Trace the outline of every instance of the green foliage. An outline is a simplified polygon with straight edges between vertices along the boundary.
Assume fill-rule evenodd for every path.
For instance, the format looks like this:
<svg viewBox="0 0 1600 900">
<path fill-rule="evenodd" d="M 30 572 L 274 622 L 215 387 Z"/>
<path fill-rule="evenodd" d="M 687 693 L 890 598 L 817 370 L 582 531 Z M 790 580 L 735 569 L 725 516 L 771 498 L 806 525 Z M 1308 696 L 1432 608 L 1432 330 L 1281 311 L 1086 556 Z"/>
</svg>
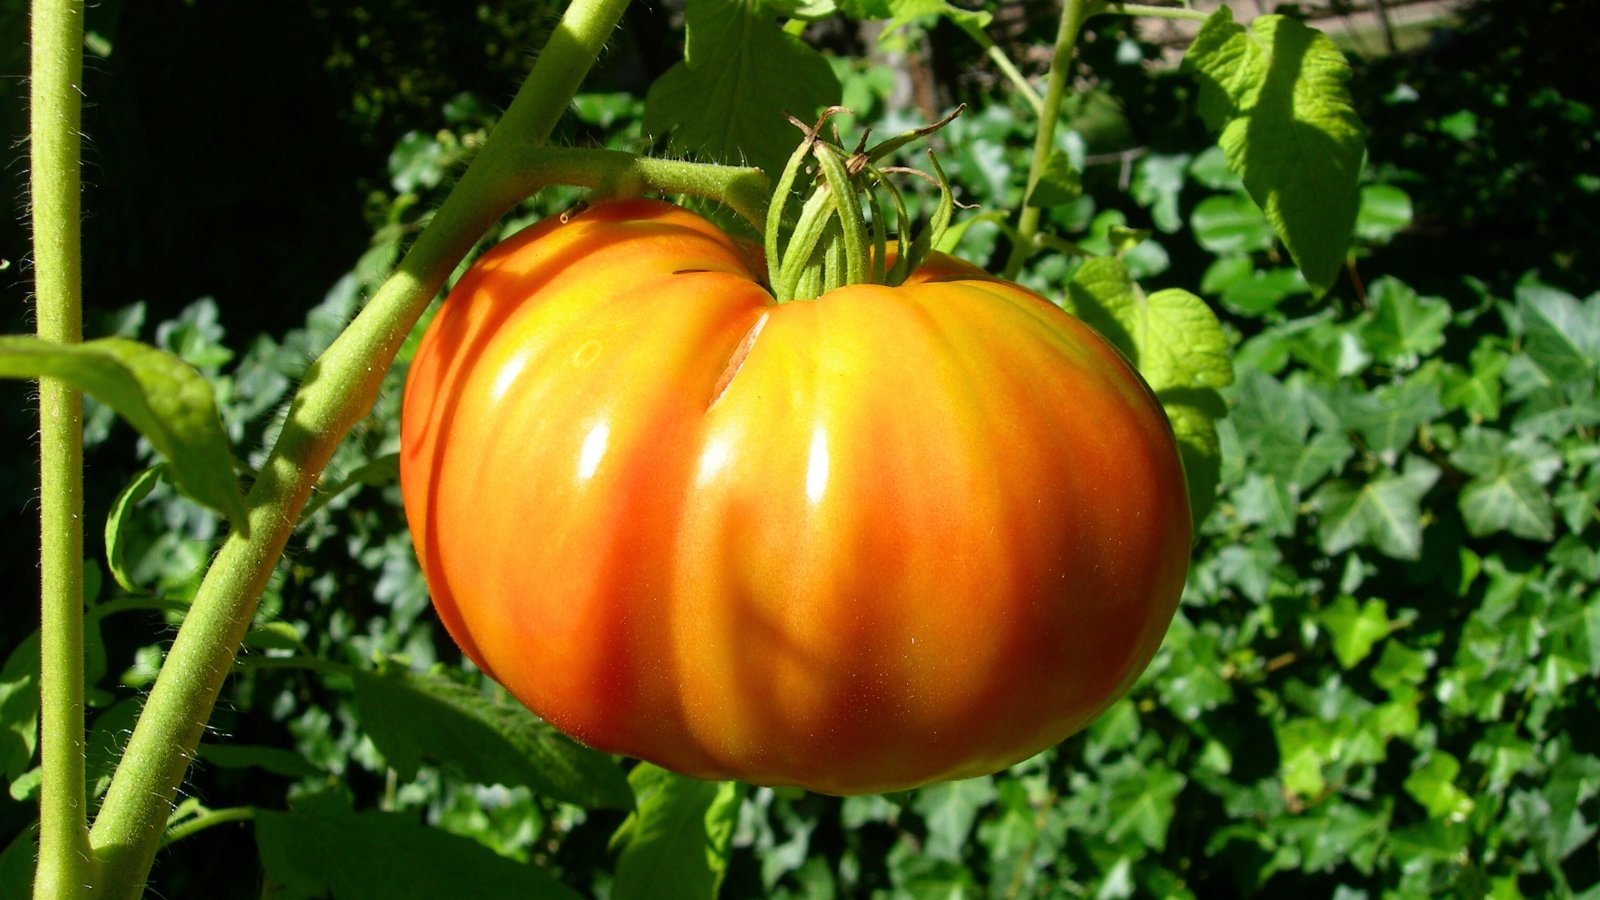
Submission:
<svg viewBox="0 0 1600 900">
<path fill-rule="evenodd" d="M 718 162 L 759 166 L 775 179 L 794 149 L 797 134 L 783 121 L 784 112 L 809 122 L 820 108 L 837 103 L 841 89 L 828 62 L 819 53 L 779 27 L 772 12 L 759 0 L 691 0 L 687 5 L 684 59 L 654 83 L 646 99 L 644 123 L 647 130 L 660 134 L 670 131 L 675 145 Z"/>
<path fill-rule="evenodd" d="M 789 790 L 701 782 L 576 748 L 482 682 L 434 621 L 403 523 L 394 476 L 405 350 L 373 413 L 338 450 L 273 577 L 173 822 L 205 822 L 206 802 L 251 807 L 251 825 L 202 829 L 164 849 L 153 882 L 165 896 L 625 896 L 629 895 L 813 897 L 1592 896 L 1600 884 L 1600 752 L 1590 723 L 1600 695 L 1600 300 L 1580 249 L 1600 238 L 1576 201 L 1592 199 L 1594 116 L 1575 83 L 1529 83 L 1533 49 L 1489 41 L 1483 71 L 1416 58 L 1361 64 L 1347 86 L 1321 38 L 1279 18 L 1249 29 L 1215 19 L 1189 63 L 1203 78 L 1113 60 L 1092 74 L 1116 85 L 1123 130 L 1149 150 L 1109 165 L 1080 133 L 1064 134 L 1037 202 L 1059 242 L 1031 257 L 1021 279 L 1099 326 L 1145 372 L 1182 437 L 1199 524 L 1192 574 L 1178 616 L 1146 677 L 1080 736 L 1000 774 L 896 795 L 840 799 Z M 471 99 L 401 97 L 363 79 L 358 108 L 374 121 L 437 105 L 442 117 L 400 137 L 368 210 L 367 251 L 308 313 L 301 302 L 326 286 L 303 282 L 269 333 L 242 334 L 228 301 L 201 300 L 174 314 L 107 310 L 95 333 L 142 337 L 204 373 L 229 454 L 259 465 L 309 364 L 375 288 L 493 118 Z M 91 539 L 91 572 L 112 575 L 87 600 L 90 795 L 97 797 L 169 637 L 222 533 L 222 522 L 155 473 L 158 451 L 89 406 Z M 941 137 L 960 198 L 978 204 L 955 249 L 980 263 L 1005 259 L 1009 237 L 996 222 L 1024 202 L 1030 111 L 992 86 Z M 666 80 L 699 78 L 695 31 L 749 26 L 769 52 L 747 57 L 745 75 L 807 85 L 804 103 L 827 103 L 814 60 L 827 59 L 860 123 L 906 125 L 887 67 L 821 55 L 779 31 L 778 15 L 827 16 L 827 9 L 690 2 L 689 59 Z M 6 778 L 0 896 L 27 890 L 37 778 L 37 641 L 14 623 L 0 680 L 0 773 Z M 680 146 L 710 155 L 770 152 L 695 135 L 707 102 L 606 86 L 575 101 L 569 133 L 630 148 L 669 124 Z M 898 25 L 883 47 L 909 47 L 950 14 L 934 3 L 838 5 Z M 1198 88 L 1223 145 L 1200 151 L 1200 122 L 1143 97 L 1189 102 Z M 1298 59 L 1287 121 L 1260 82 L 1280 57 Z M 1273 153 L 1284 133 L 1330 147 L 1307 175 Z M 1374 124 L 1372 162 L 1358 173 L 1353 107 Z M 506 229 L 576 199 L 555 190 L 512 215 Z M 779 112 L 720 97 L 724 126 Z M 1486 3 L 1473 20 L 1526 22 L 1533 13 Z M 1095 54 L 1133 39 L 1099 19 Z M 1273 208 L 1316 211 L 1311 228 Z M 1438 232 L 1447 253 L 1418 253 Z"/>
<path fill-rule="evenodd" d="M 1185 65 L 1197 73 L 1201 84 L 1200 111 L 1210 128 L 1217 132 L 1230 170 L 1237 173 L 1319 295 L 1332 285 L 1344 258 L 1344 250 L 1355 225 L 1357 209 L 1356 187 L 1363 156 L 1363 130 L 1345 85 L 1350 70 L 1330 38 L 1294 20 L 1278 16 L 1261 16 L 1248 29 L 1233 22 L 1230 8 L 1223 6 L 1207 20 L 1185 55 Z"/>
<path fill-rule="evenodd" d="M 59 379 L 107 404 L 134 425 L 169 462 L 173 480 L 199 501 L 228 514 L 239 530 L 248 531 L 243 495 L 233 472 L 233 459 L 216 410 L 211 384 L 182 359 L 136 341 L 112 337 L 71 345 L 54 344 L 30 337 L 0 337 L 0 377 L 33 379 L 43 376 Z"/>
</svg>

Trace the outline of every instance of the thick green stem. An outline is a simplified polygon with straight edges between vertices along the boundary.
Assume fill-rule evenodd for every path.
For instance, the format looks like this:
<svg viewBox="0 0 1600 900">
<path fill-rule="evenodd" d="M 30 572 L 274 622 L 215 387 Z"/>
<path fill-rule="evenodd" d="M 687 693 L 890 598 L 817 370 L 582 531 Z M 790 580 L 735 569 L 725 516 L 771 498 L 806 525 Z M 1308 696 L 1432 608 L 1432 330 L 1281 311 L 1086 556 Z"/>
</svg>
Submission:
<svg viewBox="0 0 1600 900">
<path fill-rule="evenodd" d="M 82 395 L 48 376 L 40 380 L 41 519 L 40 740 L 41 770 L 40 845 L 34 892 L 38 897 L 73 898 L 85 896 L 93 875 L 87 840 L 84 741 L 82 463 Z M 83 6 L 82 0 L 35 0 L 32 8 L 31 89 L 31 175 L 37 332 L 43 340 L 70 342 L 81 341 L 80 154 Z"/>
<path fill-rule="evenodd" d="M 1038 124 L 1031 160 L 1025 196 L 1031 196 L 1048 163 L 1054 144 L 1055 133 L 1061 104 L 1071 73 L 1071 63 L 1077 38 L 1084 22 L 1098 6 L 1087 0 L 1065 0 L 1043 103 L 1043 113 Z M 1042 210 L 1035 206 L 1025 206 L 1020 215 L 1017 227 L 1017 239 L 1005 268 L 1005 278 L 1015 279 L 1033 248 Z"/>
<path fill-rule="evenodd" d="M 103 869 L 96 896 L 133 899 L 140 895 L 181 781 L 264 588 L 317 478 L 345 434 L 371 410 L 385 372 L 402 342 L 457 263 L 496 220 L 518 200 L 533 176 L 525 170 L 525 153 L 543 144 L 621 17 L 627 0 L 574 0 L 500 123 L 401 263 L 358 316 L 311 367 L 290 408 L 278 440 L 249 494 L 249 538 L 230 533 L 207 573 L 162 668 L 109 789 L 89 838 Z"/>
</svg>

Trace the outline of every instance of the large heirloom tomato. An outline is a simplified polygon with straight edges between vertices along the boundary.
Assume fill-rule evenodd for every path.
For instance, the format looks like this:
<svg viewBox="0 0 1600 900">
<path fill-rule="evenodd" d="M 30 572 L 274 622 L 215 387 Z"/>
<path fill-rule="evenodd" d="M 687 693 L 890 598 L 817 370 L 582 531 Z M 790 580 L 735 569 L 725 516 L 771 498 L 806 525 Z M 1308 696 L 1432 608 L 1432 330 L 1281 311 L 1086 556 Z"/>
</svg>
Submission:
<svg viewBox="0 0 1600 900">
<path fill-rule="evenodd" d="M 1183 475 L 1168 422 L 1145 384 L 1101 337 L 1036 294 L 937 255 L 901 286 L 852 285 L 811 300 L 777 304 L 758 280 L 755 255 L 691 212 L 645 200 L 599 204 L 566 221 L 547 220 L 498 245 L 466 272 L 429 328 L 410 371 L 403 410 L 402 488 L 413 537 L 439 616 L 467 656 L 538 714 L 591 747 L 646 759 L 687 774 L 848 794 L 891 790 L 992 772 L 1049 747 L 1081 728 L 1129 688 L 1153 655 L 1179 601 L 1191 533 Z"/>
</svg>

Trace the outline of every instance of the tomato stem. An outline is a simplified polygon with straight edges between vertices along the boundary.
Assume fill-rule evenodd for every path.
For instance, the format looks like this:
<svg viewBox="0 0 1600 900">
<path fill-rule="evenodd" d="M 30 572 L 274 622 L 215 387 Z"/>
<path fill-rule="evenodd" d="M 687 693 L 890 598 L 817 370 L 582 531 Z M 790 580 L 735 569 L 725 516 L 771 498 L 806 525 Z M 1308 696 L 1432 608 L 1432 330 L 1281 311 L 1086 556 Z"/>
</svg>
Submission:
<svg viewBox="0 0 1600 900">
<path fill-rule="evenodd" d="M 912 273 L 934 248 L 949 223 L 954 203 L 948 179 L 933 158 L 934 175 L 901 167 L 878 168 L 875 162 L 910 142 L 933 133 L 960 114 L 962 107 L 930 126 L 909 131 L 867 149 L 864 140 L 853 152 L 821 138 L 821 131 L 828 118 L 841 110 L 836 107 L 827 109 L 813 127 L 800 126 L 806 133 L 780 177 L 767 213 L 766 246 L 771 288 L 778 302 L 814 298 L 845 285 L 867 283 L 897 285 Z M 904 197 L 889 175 L 911 173 L 935 185 L 940 195 L 930 219 L 920 232 L 914 232 Z M 814 173 L 816 181 L 785 241 L 785 213 L 801 172 Z M 889 195 L 895 215 L 897 241 L 894 264 L 890 265 L 889 224 L 879 192 Z M 806 169 L 808 158 L 815 161 L 815 170 Z M 859 196 L 864 192 L 868 198 L 864 207 Z"/>
<path fill-rule="evenodd" d="M 36 897 L 82 897 L 93 879 L 85 807 L 84 729 L 82 395 L 56 379 L 44 376 L 39 383 L 41 478 L 40 766 L 41 774 L 39 855 L 35 883 Z M 42 340 L 73 343 L 81 340 L 81 94 L 84 3 L 80 0 L 35 0 L 32 10 L 31 87 L 31 187 L 37 332 Z"/>
</svg>

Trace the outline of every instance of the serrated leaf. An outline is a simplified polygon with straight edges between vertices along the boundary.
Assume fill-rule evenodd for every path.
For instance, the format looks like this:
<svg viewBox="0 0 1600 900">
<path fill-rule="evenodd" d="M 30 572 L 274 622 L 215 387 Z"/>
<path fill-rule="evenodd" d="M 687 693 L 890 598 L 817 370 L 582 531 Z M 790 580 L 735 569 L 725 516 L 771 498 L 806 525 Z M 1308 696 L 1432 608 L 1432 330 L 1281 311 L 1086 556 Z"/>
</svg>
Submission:
<svg viewBox="0 0 1600 900">
<path fill-rule="evenodd" d="M 686 39 L 685 58 L 652 83 L 645 100 L 644 128 L 657 134 L 671 133 L 674 146 L 717 162 L 759 166 L 775 179 L 801 139 L 799 133 L 786 123 L 784 113 L 810 123 L 820 109 L 838 102 L 842 88 L 824 56 L 778 26 L 772 14 L 755 0 L 689 0 L 685 14 Z"/>
<path fill-rule="evenodd" d="M 126 570 L 125 560 L 127 530 L 133 508 L 151 492 L 160 480 L 165 468 L 165 464 L 158 464 L 142 471 L 128 483 L 113 501 L 108 514 L 104 532 L 107 565 L 114 579 L 123 590 L 133 594 L 143 593 Z"/>
<path fill-rule="evenodd" d="M 1394 559 L 1415 560 L 1421 557 L 1422 529 L 1421 499 L 1438 479 L 1440 469 L 1419 457 L 1409 457 L 1402 474 L 1383 474 L 1364 484 L 1342 481 L 1330 482 L 1317 491 L 1314 502 L 1320 514 L 1319 539 L 1324 551 L 1331 555 L 1359 546 L 1368 546 Z"/>
<path fill-rule="evenodd" d="M 1217 133 L 1229 166 L 1241 179 L 1319 296 L 1332 285 L 1345 259 L 1358 212 L 1358 181 L 1363 155 L 1364 132 L 1345 85 L 1351 73 L 1343 56 L 1327 36 L 1290 18 L 1272 14 L 1256 18 L 1248 30 L 1235 22 L 1225 5 L 1207 19 L 1184 57 L 1184 68 L 1195 73 L 1201 83 L 1200 110 L 1209 127 Z"/>
<path fill-rule="evenodd" d="M 1220 473 L 1220 450 L 1215 423 L 1227 413 L 1218 389 L 1231 384 L 1234 376 L 1226 336 L 1214 314 L 1202 300 L 1185 291 L 1170 288 L 1147 296 L 1135 285 L 1121 261 L 1105 257 L 1088 260 L 1074 274 L 1065 296 L 1066 308 L 1105 336 L 1133 363 L 1162 404 L 1173 427 L 1186 472 L 1193 521 L 1201 522 L 1214 504 Z"/>
<path fill-rule="evenodd" d="M 443 764 L 480 783 L 529 786 L 534 792 L 576 804 L 593 807 L 627 808 L 633 797 L 619 768 L 609 757 L 579 745 L 519 705 L 498 701 L 439 675 L 390 670 L 384 673 L 358 672 L 355 679 L 355 697 L 364 728 L 388 763 L 404 778 L 411 779 L 425 760 Z"/>
<path fill-rule="evenodd" d="M 611 845 L 620 852 L 611 894 L 613 900 L 640 898 L 715 898 L 727 866 L 729 848 L 743 795 L 743 786 L 736 782 L 712 782 L 685 776 L 642 762 L 627 777 L 637 799 L 635 808 L 614 834 Z"/>
<path fill-rule="evenodd" d="M 1353 668 L 1369 655 L 1374 645 L 1390 634 L 1390 624 L 1385 603 L 1378 599 L 1370 599 L 1364 604 L 1358 604 L 1355 598 L 1347 595 L 1341 597 L 1318 617 L 1332 635 L 1334 652 L 1341 666 L 1346 669 Z"/>
<path fill-rule="evenodd" d="M 197 501 L 225 513 L 242 534 L 248 530 L 244 498 L 234 473 L 234 460 L 217 408 L 211 384 L 188 364 L 171 354 L 126 338 L 104 338 L 77 344 L 57 344 L 26 336 L 0 336 L 0 377 L 31 379 L 46 376 L 61 379 L 112 408 L 139 431 L 167 460 L 174 483 Z"/>
<path fill-rule="evenodd" d="M 409 815 L 379 812 L 285 812 L 259 811 L 254 818 L 256 841 L 269 886 L 266 897 L 331 897 L 335 900 L 433 900 L 443 897 L 507 897 L 578 900 L 578 894 L 538 868 L 499 855 L 471 839 L 419 824 Z"/>
</svg>

